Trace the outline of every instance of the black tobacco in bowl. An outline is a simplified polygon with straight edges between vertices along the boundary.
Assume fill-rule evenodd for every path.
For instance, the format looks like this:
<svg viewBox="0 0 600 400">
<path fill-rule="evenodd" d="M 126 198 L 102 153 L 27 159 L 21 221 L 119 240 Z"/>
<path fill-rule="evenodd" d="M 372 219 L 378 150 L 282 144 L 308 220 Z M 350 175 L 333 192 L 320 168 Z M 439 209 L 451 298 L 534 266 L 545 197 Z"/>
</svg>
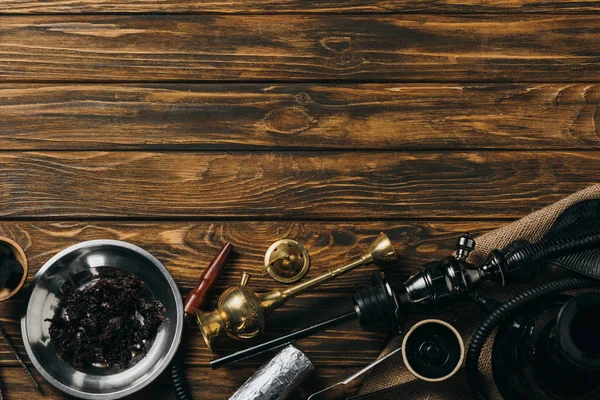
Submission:
<svg viewBox="0 0 600 400">
<path fill-rule="evenodd" d="M 58 305 L 58 311 L 53 319 L 48 319 L 51 323 L 49 331 L 53 345 L 59 356 L 66 361 L 70 362 L 77 368 L 100 364 L 109 367 L 128 368 L 133 357 L 139 354 L 146 355 L 145 341 L 153 339 L 163 321 L 164 306 L 157 300 L 145 300 L 145 284 L 138 279 L 131 277 L 120 277 L 118 278 L 101 278 L 94 284 L 81 289 L 67 288 Z"/>
<path fill-rule="evenodd" d="M 19 285 L 24 273 L 23 266 L 17 261 L 13 252 L 9 246 L 4 243 L 0 243 L 0 288 L 6 288 L 12 291 Z"/>
</svg>

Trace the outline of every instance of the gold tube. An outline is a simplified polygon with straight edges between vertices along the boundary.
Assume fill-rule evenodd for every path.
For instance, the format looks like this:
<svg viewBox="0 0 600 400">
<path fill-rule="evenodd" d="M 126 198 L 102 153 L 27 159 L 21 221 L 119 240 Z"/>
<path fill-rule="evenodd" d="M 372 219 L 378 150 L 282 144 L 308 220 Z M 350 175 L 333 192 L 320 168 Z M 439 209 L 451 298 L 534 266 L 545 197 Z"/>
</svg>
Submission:
<svg viewBox="0 0 600 400">
<path fill-rule="evenodd" d="M 324 274 L 294 286 L 283 291 L 281 296 L 286 300 L 296 296 L 305 292 L 326 282 L 331 279 L 348 272 L 358 267 L 368 264 L 373 258 L 369 255 L 363 255 L 359 260 L 333 270 L 331 270 Z"/>
</svg>

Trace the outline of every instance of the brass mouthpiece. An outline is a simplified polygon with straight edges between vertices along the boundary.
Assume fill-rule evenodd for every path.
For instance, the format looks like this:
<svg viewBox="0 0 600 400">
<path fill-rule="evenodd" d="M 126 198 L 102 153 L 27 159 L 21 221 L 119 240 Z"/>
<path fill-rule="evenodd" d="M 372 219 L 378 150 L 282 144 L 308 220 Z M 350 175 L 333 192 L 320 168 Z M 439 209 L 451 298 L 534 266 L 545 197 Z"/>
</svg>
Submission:
<svg viewBox="0 0 600 400">
<path fill-rule="evenodd" d="M 204 339 L 210 351 L 213 352 L 213 346 L 218 338 L 228 336 L 235 339 L 248 339 L 256 337 L 264 332 L 266 318 L 274 310 L 284 304 L 287 299 L 292 298 L 337 277 L 361 266 L 365 266 L 373 263 L 381 267 L 395 265 L 397 260 L 396 253 L 390 240 L 385 234 L 380 233 L 370 246 L 367 252 L 360 257 L 360 259 L 344 266 L 330 271 L 322 275 L 284 290 L 276 289 L 259 295 L 246 286 L 251 275 L 243 272 L 240 283 L 225 290 L 218 299 L 216 309 L 211 312 L 203 312 L 196 309 L 196 318 Z"/>
</svg>

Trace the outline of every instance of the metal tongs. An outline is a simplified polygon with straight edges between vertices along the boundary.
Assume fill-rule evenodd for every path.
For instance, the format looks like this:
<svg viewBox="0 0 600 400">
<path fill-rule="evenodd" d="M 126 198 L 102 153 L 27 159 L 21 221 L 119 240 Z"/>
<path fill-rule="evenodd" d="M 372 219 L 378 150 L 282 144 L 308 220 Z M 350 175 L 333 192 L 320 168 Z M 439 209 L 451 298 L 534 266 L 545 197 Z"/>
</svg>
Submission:
<svg viewBox="0 0 600 400">
<path fill-rule="evenodd" d="M 314 400 L 319 395 L 335 387 L 342 385 L 346 385 L 355 379 L 371 369 L 377 365 L 383 362 L 391 357 L 395 354 L 401 351 L 401 346 L 399 348 L 380 358 L 344 380 L 312 394 L 308 398 L 307 400 Z"/>
<path fill-rule="evenodd" d="M 14 355 L 27 376 L 32 383 L 40 394 L 44 394 L 43 393 L 39 385 L 34 378 L 29 369 L 13 344 L 6 333 L 4 329 L 0 325 L 0 334 L 3 338 Z M 3 397 L 2 392 L 0 387 L 0 399 L 4 398 Z"/>
</svg>

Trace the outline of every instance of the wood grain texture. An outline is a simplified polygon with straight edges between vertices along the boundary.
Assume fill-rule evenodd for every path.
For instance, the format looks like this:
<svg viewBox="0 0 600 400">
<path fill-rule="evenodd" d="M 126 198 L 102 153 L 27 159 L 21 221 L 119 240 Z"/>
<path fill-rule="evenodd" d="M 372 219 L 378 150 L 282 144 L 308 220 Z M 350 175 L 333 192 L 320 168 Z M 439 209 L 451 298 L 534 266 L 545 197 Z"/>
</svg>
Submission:
<svg viewBox="0 0 600 400">
<path fill-rule="evenodd" d="M 600 79 L 600 50 L 597 45 L 600 35 L 600 16 L 507 16 L 455 17 L 426 15 L 386 16 L 185 16 L 86 16 L 0 17 L 0 80 L 5 81 L 170 81 L 341 80 L 466 82 L 501 81 L 519 82 L 592 81 Z"/>
<path fill-rule="evenodd" d="M 252 375 L 256 368 L 248 367 L 214 371 L 206 367 L 194 367 L 186 369 L 186 374 L 189 384 L 190 393 L 194 399 L 227 399 Z M 311 376 L 288 400 L 295 400 L 306 399 L 309 395 L 340 380 L 358 371 L 359 367 L 321 368 L 314 372 Z M 13 400 L 27 400 L 38 399 L 42 397 L 31 385 L 20 368 L 2 368 L 0 375 L 3 386 L 2 390 L 4 397 Z M 158 378 L 155 382 L 133 395 L 125 397 L 129 400 L 146 400 L 151 399 L 176 400 L 171 388 L 170 376 L 165 373 Z M 362 380 L 358 379 L 348 385 L 336 388 L 325 394 L 324 400 L 344 398 L 355 394 Z M 35 370 L 33 373 L 41 387 L 44 394 L 43 398 L 49 400 L 73 399 L 66 396 L 45 381 Z"/>
<path fill-rule="evenodd" d="M 0 11 L 0 232 L 25 247 L 33 276 L 54 253 L 83 240 L 105 238 L 125 240 L 147 249 L 166 265 L 185 296 L 224 241 L 233 241 L 237 250 L 211 296 L 211 308 L 221 290 L 238 281 L 242 270 L 252 273 L 251 286 L 259 292 L 282 286 L 261 274 L 265 249 L 276 239 L 294 238 L 306 246 L 313 260 L 308 279 L 359 256 L 379 231 L 388 232 L 400 255 L 400 266 L 386 271 L 392 283 L 399 283 L 422 264 L 451 254 L 456 238 L 466 230 L 479 235 L 600 180 L 598 110 L 600 103 L 600 1 L 476 0 L 387 1 L 383 0 L 249 0 L 245 1 L 155 0 L 3 0 Z M 293 399 L 300 399 L 351 374 L 374 360 L 388 341 L 384 334 L 363 331 L 354 321 L 298 342 L 317 367 L 316 373 Z M 354 289 L 367 283 L 375 267 L 365 267 L 292 300 L 270 316 L 265 340 L 349 310 Z M 267 354 L 216 372 L 207 367 L 210 355 L 195 326 L 190 328 L 185 363 L 194 398 L 227 399 L 267 358 Z M 0 341 L 0 374 L 7 399 L 37 398 L 6 345 Z M 24 291 L 0 306 L 0 322 L 23 354 L 19 320 L 26 296 Z M 131 399 L 174 399 L 166 373 L 157 382 Z M 360 381 L 328 393 L 328 400 L 355 394 Z M 222 342 L 216 349 L 221 355 L 247 346 L 248 342 Z M 36 375 L 49 399 L 65 398 Z"/>
<path fill-rule="evenodd" d="M 342 220 L 346 219 L 477 218 L 516 218 L 599 181 L 600 171 L 597 152 L 497 152 L 445 153 L 429 152 L 395 153 L 389 152 L 243 153 L 56 152 L 20 153 L 6 152 L 0 154 L 0 218 L 156 218 L 209 219 L 213 218 L 310 219 Z"/>
<path fill-rule="evenodd" d="M 355 0 L 351 1 L 337 0 L 320 1 L 316 0 L 247 0 L 225 1 L 177 0 L 130 0 L 126 1 L 106 0 L 54 0 L 50 2 L 43 2 L 32 0 L 3 0 L 0 12 L 5 14 L 82 13 L 239 13 L 377 13 L 404 12 L 443 13 L 484 13 L 507 12 L 514 13 L 525 12 L 548 13 L 561 12 L 596 12 L 600 10 L 600 4 L 595 0 L 572 1 L 562 0 L 550 2 L 539 0 L 487 1 L 471 0 L 436 0 L 424 2 L 417 0 L 396 1 L 390 0 Z"/>
<path fill-rule="evenodd" d="M 0 84 L 0 135 L 3 150 L 57 149 L 86 150 L 150 149 L 159 150 L 183 149 L 188 150 L 321 149 L 371 149 L 392 150 L 415 149 L 580 149 L 600 148 L 600 124 L 598 113 L 600 102 L 600 86 L 585 84 L 476 85 L 410 84 L 325 85 L 317 84 L 133 85 L 35 85 Z"/>
<path fill-rule="evenodd" d="M 468 230 L 476 235 L 500 226 L 501 222 L 462 222 L 450 223 L 428 222 L 410 223 L 388 222 L 335 223 L 315 222 L 163 222 L 128 223 L 94 221 L 89 222 L 0 222 L 0 234 L 16 241 L 25 249 L 30 265 L 30 281 L 44 263 L 62 249 L 85 240 L 100 239 L 124 240 L 140 246 L 155 255 L 171 272 L 183 296 L 193 287 L 201 272 L 226 240 L 235 244 L 235 254 L 225 268 L 210 298 L 212 304 L 225 288 L 237 282 L 242 271 L 248 271 L 252 276 L 249 285 L 259 292 L 282 287 L 279 283 L 261 274 L 265 251 L 272 242 L 281 238 L 292 238 L 305 245 L 311 257 L 311 265 L 307 278 L 315 277 L 331 268 L 356 259 L 364 252 L 373 238 L 381 231 L 386 231 L 400 256 L 399 266 L 385 270 L 391 283 L 396 284 L 403 281 L 421 265 L 451 254 L 457 237 Z M 369 266 L 340 277 L 310 292 L 291 300 L 269 317 L 267 334 L 259 341 L 282 334 L 347 311 L 352 308 L 351 295 L 360 285 L 368 285 L 371 272 L 379 271 L 377 267 Z M 362 331 L 357 323 L 349 323 L 298 342 L 319 369 L 340 366 L 364 366 L 377 357 L 387 340 L 385 335 Z M 19 326 L 19 317 L 27 294 L 24 290 L 0 306 L 0 322 L 21 352 L 24 353 Z M 207 366 L 211 357 L 197 329 L 193 326 L 189 331 L 186 356 L 186 364 L 196 366 Z M 0 366 L 17 366 L 16 362 L 6 345 L 0 341 Z M 220 354 L 247 346 L 248 342 L 229 341 L 218 346 Z M 260 365 L 269 356 L 265 355 L 240 363 L 248 367 Z"/>
</svg>

